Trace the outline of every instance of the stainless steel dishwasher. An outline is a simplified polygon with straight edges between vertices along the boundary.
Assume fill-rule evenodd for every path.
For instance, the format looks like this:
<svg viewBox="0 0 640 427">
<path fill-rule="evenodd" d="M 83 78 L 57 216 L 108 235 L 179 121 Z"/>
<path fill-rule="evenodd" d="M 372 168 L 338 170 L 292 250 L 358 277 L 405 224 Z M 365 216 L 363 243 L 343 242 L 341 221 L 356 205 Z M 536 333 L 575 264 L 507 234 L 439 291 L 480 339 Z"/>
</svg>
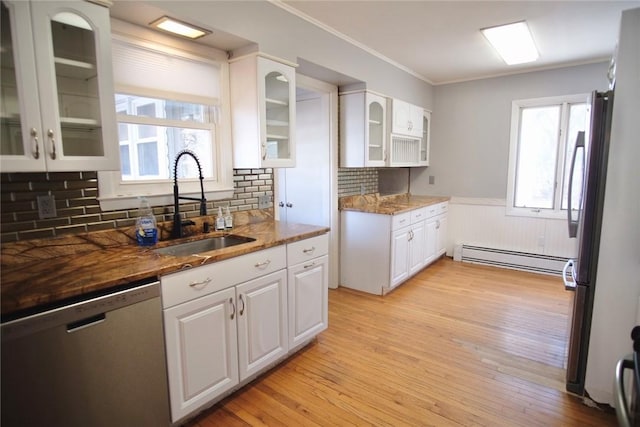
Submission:
<svg viewBox="0 0 640 427">
<path fill-rule="evenodd" d="M 3 427 L 44 425 L 51 426 L 137 426 L 170 426 L 169 405 L 159 281 L 149 283 L 139 283 L 118 291 L 22 318 L 2 323 L 0 327 L 2 340 L 1 355 L 1 423 Z"/>
</svg>

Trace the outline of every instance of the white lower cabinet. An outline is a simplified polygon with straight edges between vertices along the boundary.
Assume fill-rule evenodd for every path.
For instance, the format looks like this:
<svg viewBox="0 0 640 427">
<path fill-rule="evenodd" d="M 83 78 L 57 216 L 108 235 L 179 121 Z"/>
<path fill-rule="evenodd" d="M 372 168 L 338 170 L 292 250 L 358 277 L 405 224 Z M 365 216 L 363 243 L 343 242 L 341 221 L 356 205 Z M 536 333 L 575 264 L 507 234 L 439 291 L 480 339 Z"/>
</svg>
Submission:
<svg viewBox="0 0 640 427">
<path fill-rule="evenodd" d="M 390 287 L 393 288 L 403 282 L 408 278 L 421 270 L 424 265 L 424 248 L 425 242 L 424 209 L 417 209 L 402 215 L 407 216 L 409 224 L 408 226 L 392 231 L 391 248 L 391 270 Z M 403 219 L 395 221 L 400 223 Z"/>
<path fill-rule="evenodd" d="M 436 222 L 437 236 L 437 245 L 436 243 L 437 251 L 437 255 L 440 256 L 446 254 L 446 241 L 448 222 L 446 211 L 446 205 L 445 207 L 445 213 L 441 213 L 438 217 Z"/>
<path fill-rule="evenodd" d="M 310 339 L 328 327 L 328 236 L 327 234 L 293 243 L 287 245 L 288 275 L 289 348 L 293 349 L 304 344 Z"/>
<path fill-rule="evenodd" d="M 328 236 L 322 235 L 290 244 L 275 247 L 163 276 L 161 280 L 169 389 L 172 422 L 177 422 L 220 399 L 228 392 L 248 382 L 258 374 L 286 356 L 291 348 L 302 345 L 326 328 L 328 305 Z"/>
<path fill-rule="evenodd" d="M 411 232 L 409 227 L 405 227 L 403 228 L 392 232 L 391 245 L 391 267 L 390 288 L 393 288 L 405 280 L 409 277 L 409 267 L 410 249 L 409 244 Z"/>
<path fill-rule="evenodd" d="M 237 296 L 238 342 L 238 349 L 240 376 L 241 381 L 255 374 L 288 352 L 287 322 L 287 279 L 285 269 L 248 282 L 236 287 Z"/>
<path fill-rule="evenodd" d="M 230 288 L 176 306 L 164 311 L 165 333 L 169 381 L 172 421 L 177 421 L 203 405 L 216 396 L 221 394 L 238 384 L 239 380 L 238 369 L 238 352 L 235 313 L 235 288 Z"/>
</svg>

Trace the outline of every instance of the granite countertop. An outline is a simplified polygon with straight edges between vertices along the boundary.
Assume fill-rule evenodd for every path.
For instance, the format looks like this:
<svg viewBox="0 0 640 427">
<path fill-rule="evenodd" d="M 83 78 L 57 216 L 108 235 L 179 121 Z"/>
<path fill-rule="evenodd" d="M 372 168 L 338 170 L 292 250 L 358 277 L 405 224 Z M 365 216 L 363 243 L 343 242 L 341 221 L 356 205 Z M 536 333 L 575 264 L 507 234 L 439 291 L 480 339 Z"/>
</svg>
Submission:
<svg viewBox="0 0 640 427">
<path fill-rule="evenodd" d="M 208 252 L 203 255 L 178 257 L 158 254 L 152 250 L 178 243 L 226 234 L 222 232 L 199 233 L 193 236 L 172 241 L 162 241 L 167 232 L 161 228 L 161 240 L 155 247 L 140 247 L 135 244 L 133 228 L 103 231 L 59 238 L 12 242 L 2 245 L 0 279 L 1 314 L 3 321 L 12 319 L 75 299 L 83 295 L 103 292 L 138 281 L 151 279 L 186 268 L 210 263 L 326 233 L 330 228 L 300 224 L 287 224 L 268 218 L 254 218 L 233 228 L 230 234 L 256 238 L 254 242 Z"/>
<path fill-rule="evenodd" d="M 443 202 L 449 201 L 450 197 L 440 196 L 422 196 L 412 195 L 408 193 L 391 195 L 382 195 L 376 193 L 370 194 L 342 197 L 339 201 L 339 209 L 345 211 L 356 211 L 370 213 L 389 215 L 393 215 L 428 206 Z"/>
</svg>

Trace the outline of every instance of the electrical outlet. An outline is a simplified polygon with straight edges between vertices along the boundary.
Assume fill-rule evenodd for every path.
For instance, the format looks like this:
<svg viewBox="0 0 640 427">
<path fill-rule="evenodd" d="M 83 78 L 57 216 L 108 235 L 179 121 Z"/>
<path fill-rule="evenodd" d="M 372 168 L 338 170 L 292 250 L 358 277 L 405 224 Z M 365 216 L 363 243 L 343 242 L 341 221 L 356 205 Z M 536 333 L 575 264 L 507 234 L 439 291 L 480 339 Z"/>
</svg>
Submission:
<svg viewBox="0 0 640 427">
<path fill-rule="evenodd" d="M 37 201 L 39 217 L 40 219 L 44 219 L 56 217 L 57 215 L 55 203 L 55 197 L 52 195 L 43 195 L 37 197 Z"/>
<path fill-rule="evenodd" d="M 435 184 L 435 176 L 429 176 L 428 179 L 428 183 L 431 185 Z"/>
<path fill-rule="evenodd" d="M 261 195 L 259 196 L 258 197 L 258 208 L 261 209 L 265 209 L 269 207 L 270 203 L 270 196 L 268 195 Z"/>
</svg>

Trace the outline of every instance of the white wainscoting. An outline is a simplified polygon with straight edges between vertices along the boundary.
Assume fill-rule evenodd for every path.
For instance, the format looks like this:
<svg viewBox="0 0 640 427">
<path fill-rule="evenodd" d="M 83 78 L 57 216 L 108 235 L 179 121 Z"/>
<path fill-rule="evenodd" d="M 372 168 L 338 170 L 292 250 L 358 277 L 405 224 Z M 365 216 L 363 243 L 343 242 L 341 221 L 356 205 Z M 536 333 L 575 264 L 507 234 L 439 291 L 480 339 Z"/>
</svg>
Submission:
<svg viewBox="0 0 640 427">
<path fill-rule="evenodd" d="M 448 215 L 449 224 L 447 240 L 447 254 L 452 257 L 455 246 L 463 244 L 519 252 L 570 258 L 577 256 L 577 239 L 568 239 L 568 234 L 566 220 L 524 217 L 506 215 L 506 201 L 501 199 L 467 198 L 451 197 Z"/>
</svg>

